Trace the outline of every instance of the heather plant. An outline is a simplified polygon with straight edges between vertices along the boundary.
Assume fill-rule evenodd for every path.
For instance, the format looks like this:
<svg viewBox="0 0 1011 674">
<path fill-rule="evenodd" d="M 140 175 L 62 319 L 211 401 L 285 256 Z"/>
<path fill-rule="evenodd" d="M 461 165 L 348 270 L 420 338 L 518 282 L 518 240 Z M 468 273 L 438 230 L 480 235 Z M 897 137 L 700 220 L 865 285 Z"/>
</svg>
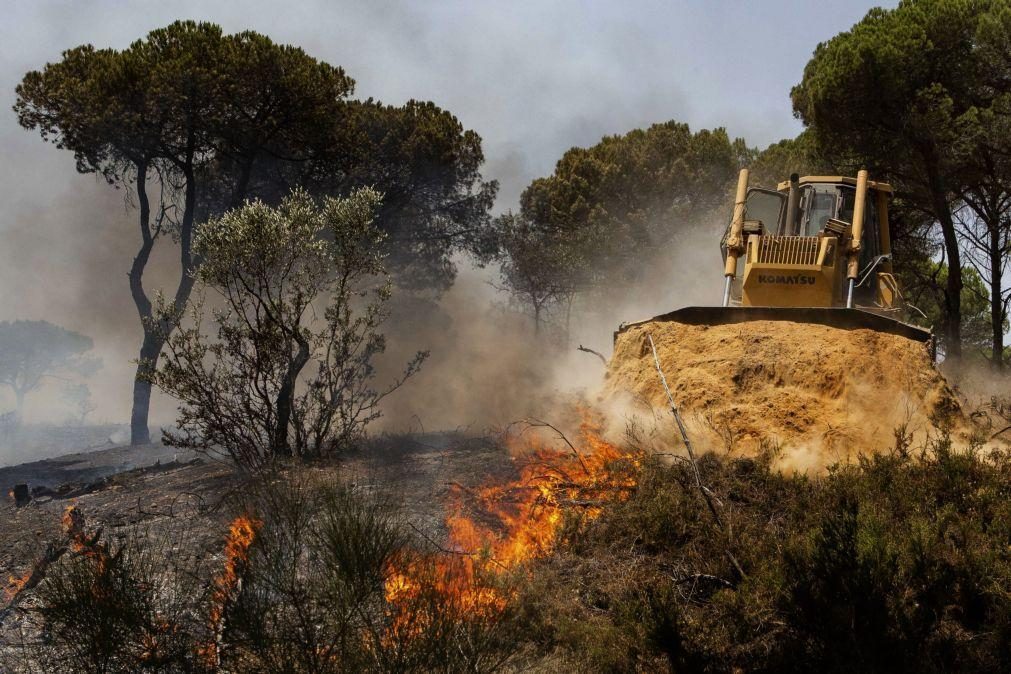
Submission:
<svg viewBox="0 0 1011 674">
<path fill-rule="evenodd" d="M 482 613 L 460 603 L 462 598 L 448 587 L 456 569 L 440 554 L 432 554 L 410 529 L 401 510 L 383 494 L 363 493 L 338 480 L 301 475 L 289 481 L 261 483 L 249 493 L 245 509 L 259 519 L 260 527 L 250 548 L 241 583 L 222 615 L 222 666 L 237 671 L 347 672 L 410 672 L 447 671 L 489 672 L 499 670 L 517 647 L 516 631 L 508 612 Z"/>
<path fill-rule="evenodd" d="M 64 540 L 53 542 L 49 548 L 56 561 L 41 574 L 43 578 L 30 602 L 23 602 L 19 610 L 24 616 L 22 639 L 15 661 L 8 663 L 11 672 L 189 672 L 202 670 L 197 655 L 197 645 L 206 639 L 206 629 L 199 619 L 204 593 L 201 584 L 201 560 L 185 553 L 184 541 L 193 534 L 185 522 L 158 528 L 134 527 L 122 537 L 105 537 L 101 528 L 84 530 L 83 520 L 72 520 Z M 66 517 L 76 516 L 78 512 L 72 508 Z"/>
</svg>

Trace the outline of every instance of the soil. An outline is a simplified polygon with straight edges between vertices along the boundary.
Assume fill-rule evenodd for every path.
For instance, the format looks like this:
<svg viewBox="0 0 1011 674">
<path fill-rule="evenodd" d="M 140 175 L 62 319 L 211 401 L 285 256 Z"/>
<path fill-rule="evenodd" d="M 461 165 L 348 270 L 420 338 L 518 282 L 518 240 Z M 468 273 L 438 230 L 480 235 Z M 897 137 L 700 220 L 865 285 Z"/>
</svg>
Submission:
<svg viewBox="0 0 1011 674">
<path fill-rule="evenodd" d="M 695 440 L 749 453 L 775 445 L 788 462 L 801 469 L 818 468 L 849 457 L 894 446 L 894 430 L 902 427 L 922 437 L 944 423 L 961 429 L 965 421 L 955 395 L 935 366 L 925 345 L 906 338 L 865 329 L 852 330 L 783 321 L 756 321 L 743 324 L 703 326 L 667 321 L 652 321 L 631 327 L 618 335 L 605 382 L 605 394 L 612 399 L 630 395 L 635 404 L 661 411 L 669 407 L 655 367 L 647 335 L 652 335 L 669 386 Z"/>
</svg>

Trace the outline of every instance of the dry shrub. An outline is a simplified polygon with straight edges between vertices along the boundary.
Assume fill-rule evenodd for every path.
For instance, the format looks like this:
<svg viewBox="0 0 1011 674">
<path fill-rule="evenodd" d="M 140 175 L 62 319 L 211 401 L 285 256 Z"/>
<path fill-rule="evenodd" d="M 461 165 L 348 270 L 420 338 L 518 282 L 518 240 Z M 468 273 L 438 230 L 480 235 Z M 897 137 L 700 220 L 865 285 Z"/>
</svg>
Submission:
<svg viewBox="0 0 1011 674">
<path fill-rule="evenodd" d="M 263 519 L 262 531 L 250 549 L 248 566 L 240 590 L 224 614 L 224 663 L 244 671 L 293 671 L 332 672 L 355 671 L 497 671 L 508 657 L 515 639 L 503 637 L 510 625 L 505 611 L 485 614 L 466 611 L 457 593 L 448 590 L 455 570 L 444 555 L 419 551 L 398 509 L 381 494 L 363 494 L 338 481 L 300 478 L 292 481 L 265 484 L 251 497 L 249 507 Z M 405 572 L 408 580 L 397 580 Z"/>
<path fill-rule="evenodd" d="M 194 645 L 202 636 L 200 623 L 195 620 L 203 593 L 197 580 L 200 564 L 191 557 L 176 557 L 189 532 L 185 527 L 170 533 L 136 528 L 128 536 L 107 542 L 99 533 L 78 532 L 70 538 L 69 549 L 37 588 L 28 616 L 37 633 L 23 649 L 21 668 L 25 671 L 112 672 L 189 672 L 201 669 L 194 658 Z"/>
<path fill-rule="evenodd" d="M 336 479 L 305 474 L 276 475 L 272 481 L 252 482 L 247 488 L 220 556 L 207 564 L 176 559 L 174 551 L 187 547 L 183 530 L 170 537 L 136 529 L 111 542 L 96 532 L 74 534 L 69 551 L 50 570 L 26 610 L 35 628 L 28 660 L 19 664 L 17 671 L 123 672 L 278 671 L 293 672 L 409 672 L 413 671 L 490 672 L 501 670 L 515 650 L 517 627 L 507 606 L 478 611 L 465 592 L 474 583 L 494 583 L 503 597 L 514 593 L 503 578 L 476 579 L 458 561 L 463 557 L 423 546 L 396 506 L 383 494 L 363 492 Z"/>
</svg>

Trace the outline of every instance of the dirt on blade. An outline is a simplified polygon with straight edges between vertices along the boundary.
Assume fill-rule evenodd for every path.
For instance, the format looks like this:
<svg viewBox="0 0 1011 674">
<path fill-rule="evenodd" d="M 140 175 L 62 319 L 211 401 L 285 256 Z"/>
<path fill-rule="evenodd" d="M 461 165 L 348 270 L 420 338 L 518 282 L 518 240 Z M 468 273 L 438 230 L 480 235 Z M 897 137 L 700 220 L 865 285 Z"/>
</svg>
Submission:
<svg viewBox="0 0 1011 674">
<path fill-rule="evenodd" d="M 633 326 L 618 334 L 604 389 L 611 397 L 630 393 L 636 401 L 662 411 L 668 403 L 658 378 L 646 335 L 651 333 L 674 397 L 696 433 L 746 452 L 757 450 L 763 440 L 778 442 L 799 468 L 822 467 L 855 452 L 887 448 L 894 444 L 894 429 L 904 424 L 912 431 L 925 432 L 939 423 L 953 424 L 957 431 L 965 422 L 956 396 L 932 362 L 926 345 L 900 336 L 863 329 L 850 330 L 784 321 L 756 321 L 739 324 L 703 326 L 667 321 L 653 321 Z"/>
</svg>

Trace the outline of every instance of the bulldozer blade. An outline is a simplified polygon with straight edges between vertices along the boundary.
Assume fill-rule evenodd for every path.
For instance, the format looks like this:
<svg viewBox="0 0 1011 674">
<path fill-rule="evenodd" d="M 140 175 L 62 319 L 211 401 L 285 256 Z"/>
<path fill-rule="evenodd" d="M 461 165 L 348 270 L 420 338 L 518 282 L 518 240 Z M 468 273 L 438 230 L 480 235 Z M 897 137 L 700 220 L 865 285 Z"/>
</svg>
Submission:
<svg viewBox="0 0 1011 674">
<path fill-rule="evenodd" d="M 687 307 L 646 320 L 622 324 L 614 334 L 615 338 L 630 327 L 656 321 L 671 321 L 694 325 L 715 325 L 741 323 L 753 321 L 787 321 L 799 323 L 814 323 L 842 329 L 868 329 L 900 336 L 927 344 L 934 356 L 934 343 L 933 334 L 930 330 L 864 310 L 847 308 L 785 307 Z"/>
</svg>

